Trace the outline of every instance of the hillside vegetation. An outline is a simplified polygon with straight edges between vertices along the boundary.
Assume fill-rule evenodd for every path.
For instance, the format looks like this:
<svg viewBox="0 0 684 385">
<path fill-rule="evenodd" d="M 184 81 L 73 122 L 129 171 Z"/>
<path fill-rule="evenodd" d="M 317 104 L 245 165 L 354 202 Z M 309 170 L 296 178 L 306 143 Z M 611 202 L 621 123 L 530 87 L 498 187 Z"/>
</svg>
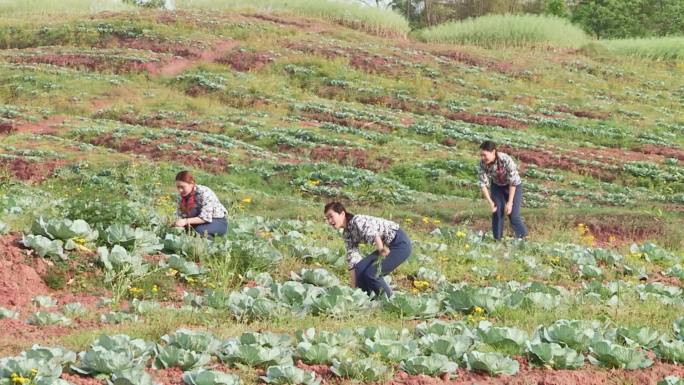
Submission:
<svg viewBox="0 0 684 385">
<path fill-rule="evenodd" d="M 88 15 L 90 2 L 80 1 L 69 14 L 42 12 L 17 19 L 22 10 L 0 2 L 0 326 L 0 358 L 0 382 L 39 377 L 50 383 L 98 381 L 95 376 L 135 383 L 293 383 L 314 384 L 318 380 L 348 382 L 416 381 L 418 373 L 459 382 L 565 380 L 570 368 L 580 384 L 595 378 L 627 384 L 646 378 L 654 384 L 669 374 L 684 377 L 682 264 L 684 212 L 684 65 L 679 54 L 632 55 L 626 47 L 610 40 L 598 48 L 570 33 L 504 42 L 431 38 L 428 30 L 415 42 L 402 21 L 384 13 L 350 11 L 293 1 L 287 11 L 266 0 L 244 9 L 227 0 L 205 10 L 200 0 L 187 0 L 176 11 L 115 9 Z M 382 216 L 400 223 L 414 242 L 414 255 L 390 277 L 397 293 L 392 300 L 373 299 L 349 287 L 342 238 L 323 221 L 323 204 L 336 198 L 344 201 L 353 212 Z M 518 161 L 524 182 L 523 216 L 532 233 L 528 241 L 491 241 L 490 215 L 477 186 L 478 145 L 489 138 Z M 192 169 L 200 184 L 212 187 L 229 210 L 229 234 L 210 243 L 169 229 L 176 205 L 173 177 L 181 169 Z M 77 352 L 39 350 L 36 343 Z"/>
</svg>

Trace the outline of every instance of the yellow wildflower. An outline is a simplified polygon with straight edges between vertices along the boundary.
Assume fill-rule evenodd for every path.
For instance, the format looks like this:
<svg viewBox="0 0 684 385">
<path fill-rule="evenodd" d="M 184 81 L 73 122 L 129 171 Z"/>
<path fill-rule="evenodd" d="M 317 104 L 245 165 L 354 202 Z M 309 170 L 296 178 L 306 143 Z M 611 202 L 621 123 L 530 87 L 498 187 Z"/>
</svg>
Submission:
<svg viewBox="0 0 684 385">
<path fill-rule="evenodd" d="M 243 199 L 242 198 L 241 203 L 246 204 L 250 204 L 252 202 L 252 198 L 251 197 L 247 197 Z"/>
<path fill-rule="evenodd" d="M 429 224 L 430 220 L 429 217 L 424 217 L 423 216 L 422 221 L 424 224 Z"/>
<path fill-rule="evenodd" d="M 456 234 L 456 237 L 459 238 L 464 238 L 466 235 L 466 233 L 462 231 L 458 231 Z"/>
<path fill-rule="evenodd" d="M 153 293 L 157 293 L 158 291 L 158 286 L 156 285 L 154 285 L 151 290 Z"/>
</svg>

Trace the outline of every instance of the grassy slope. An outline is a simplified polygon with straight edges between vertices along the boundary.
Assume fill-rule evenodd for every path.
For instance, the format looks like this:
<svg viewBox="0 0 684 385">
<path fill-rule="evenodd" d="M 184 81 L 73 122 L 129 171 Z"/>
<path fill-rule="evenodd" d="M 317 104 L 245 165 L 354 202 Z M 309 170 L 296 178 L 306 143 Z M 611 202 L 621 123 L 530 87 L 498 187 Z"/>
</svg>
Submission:
<svg viewBox="0 0 684 385">
<path fill-rule="evenodd" d="M 310 193 L 350 165 L 371 169 L 372 175 L 357 187 L 341 187 L 341 193 L 354 195 L 353 210 L 390 217 L 403 223 L 416 239 L 429 240 L 428 231 L 456 218 L 468 229 L 488 230 L 488 215 L 474 182 L 478 142 L 487 137 L 537 155 L 543 150 L 566 156 L 565 169 L 543 165 L 525 176 L 529 208 L 523 212 L 536 242 L 581 241 L 575 225 L 588 222 L 608 235 L 603 240 L 625 251 L 632 237 L 644 236 L 677 252 L 684 248 L 680 229 L 684 223 L 680 203 L 667 200 L 684 194 L 683 168 L 658 155 L 651 158 L 645 177 L 623 170 L 623 150 L 636 157 L 646 145 L 675 148 L 680 154 L 684 143 L 684 127 L 678 112 L 683 107 L 683 64 L 607 58 L 599 61 L 571 52 L 500 50 L 491 51 L 468 47 L 441 46 L 383 39 L 316 20 L 280 16 L 268 21 L 251 14 L 182 12 L 168 15 L 144 13 L 108 14 L 81 21 L 20 22 L 13 32 L 4 29 L 0 78 L 4 118 L 18 125 L 59 114 L 66 120 L 43 134 L 20 131 L 1 138 L 0 153 L 42 163 L 56 160 L 60 165 L 86 161 L 96 170 L 131 161 L 141 170 L 132 180 L 142 189 L 160 183 L 149 191 L 156 197 L 172 193 L 172 175 L 191 158 L 196 169 L 215 171 L 216 159 L 201 159 L 201 155 L 225 159 L 230 166 L 221 172 L 199 173 L 202 183 L 215 187 L 224 202 L 232 202 L 232 215 L 255 215 L 316 220 L 319 239 L 327 244 L 332 234 L 323 228 L 320 211 L 326 196 Z M 649 324 L 666 329 L 678 313 L 675 309 L 635 303 L 620 309 L 576 305 L 557 314 L 514 312 L 496 315 L 498 320 L 529 329 L 552 318 L 590 318 L 601 313 L 623 323 Z M 226 52 L 224 61 L 196 63 L 177 76 L 151 75 L 142 70 L 128 70 L 130 63 L 173 60 L 170 54 L 118 47 L 116 42 L 163 42 L 169 46 L 207 49 L 226 39 L 237 41 L 239 51 Z M 150 319 L 145 327 L 119 327 L 130 334 L 154 338 L 184 324 L 202 325 L 227 336 L 248 326 L 219 324 L 211 317 L 176 318 L 161 316 Z M 478 261 L 457 258 L 458 250 L 439 266 L 451 280 L 473 279 L 470 267 L 491 264 L 507 279 L 526 280 L 527 272 L 510 268 L 506 260 Z M 76 69 L 29 63 L 15 66 L 10 60 L 66 52 L 91 55 L 86 63 Z M 73 199 L 92 199 L 93 191 L 77 192 L 66 178 L 52 178 L 34 188 L 58 196 L 73 194 Z M 373 313 L 363 320 L 324 322 L 330 328 L 361 323 L 401 325 L 401 321 Z M 264 325 L 275 330 L 291 330 L 295 324 L 321 325 L 321 319 L 285 319 Z M 60 341 L 81 349 L 96 332 L 86 330 Z M 23 229 L 32 219 L 27 215 L 6 218 L 15 229 Z M 588 151 L 601 152 L 607 156 L 594 165 L 584 164 Z M 247 60 L 264 64 L 245 72 L 230 68 Z M 564 272 L 549 282 L 574 285 L 571 272 Z M 302 265 L 289 259 L 279 272 L 281 278 Z M 388 185 L 414 199 L 409 203 L 387 193 Z M 122 142 L 133 143 L 141 156 L 122 150 Z M 416 271 L 418 262 L 402 267 L 400 276 Z M 324 159 L 318 171 L 308 164 L 311 158 Z M 327 119 L 349 128 L 325 125 Z M 169 125 L 186 131 L 163 131 Z M 31 341 L 20 341 L 14 348 L 30 345 Z M 650 271 L 659 272 L 659 266 L 645 265 Z M 97 141 L 112 134 L 112 142 Z M 238 205 L 247 196 L 253 203 Z M 336 188 L 341 184 L 331 181 L 327 187 Z M 675 181 L 664 180 L 667 175 L 675 175 Z M 226 135 L 211 138 L 204 133 Z"/>
</svg>

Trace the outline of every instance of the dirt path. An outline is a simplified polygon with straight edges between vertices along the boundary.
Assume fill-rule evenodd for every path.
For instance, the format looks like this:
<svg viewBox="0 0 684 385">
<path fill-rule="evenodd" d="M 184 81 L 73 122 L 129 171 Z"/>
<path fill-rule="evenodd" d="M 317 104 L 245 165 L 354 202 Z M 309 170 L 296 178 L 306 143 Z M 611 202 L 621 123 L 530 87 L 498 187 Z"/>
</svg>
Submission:
<svg viewBox="0 0 684 385">
<path fill-rule="evenodd" d="M 197 59 L 183 58 L 177 58 L 169 62 L 163 63 L 148 63 L 146 66 L 147 71 L 152 75 L 159 76 L 176 76 L 188 69 L 202 62 L 210 63 L 215 61 L 224 54 L 237 46 L 239 42 L 232 40 L 225 40 L 227 41 L 222 41 L 215 45 L 209 50 L 202 51 Z"/>
</svg>

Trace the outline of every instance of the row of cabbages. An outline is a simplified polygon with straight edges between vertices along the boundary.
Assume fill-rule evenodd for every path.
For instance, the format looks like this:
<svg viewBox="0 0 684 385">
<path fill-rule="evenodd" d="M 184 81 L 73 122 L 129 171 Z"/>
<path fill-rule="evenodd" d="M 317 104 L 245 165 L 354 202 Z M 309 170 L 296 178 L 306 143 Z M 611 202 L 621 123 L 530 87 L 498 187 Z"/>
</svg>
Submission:
<svg viewBox="0 0 684 385">
<path fill-rule="evenodd" d="M 277 262 L 282 256 L 281 249 L 289 254 L 307 261 L 313 260 L 335 266 L 343 264 L 344 260 L 340 250 L 333 251 L 327 248 L 314 245 L 301 233 L 311 231 L 312 222 L 283 220 L 279 221 L 267 221 L 260 217 L 236 219 L 232 221 L 227 240 L 211 243 L 201 238 L 177 232 L 167 233 L 164 239 L 159 238 L 155 232 L 132 227 L 125 224 L 115 224 L 99 230 L 95 229 L 83 220 L 57 219 L 44 220 L 41 216 L 33 223 L 30 234 L 24 235 L 22 241 L 23 245 L 34 250 L 40 257 L 67 259 L 66 251 L 81 249 L 91 250 L 87 247 L 99 246 L 104 253 L 109 252 L 109 248 L 125 249 L 133 258 L 140 259 L 143 254 L 152 254 L 162 251 L 193 259 L 236 251 L 252 254 L 257 261 L 251 261 L 254 265 L 265 267 Z M 270 242 L 256 234 L 261 233 L 269 233 Z M 138 265 L 143 263 L 131 262 Z"/>
<path fill-rule="evenodd" d="M 275 283 L 269 273 L 247 274 L 254 282 L 254 286 L 243 288 L 239 291 L 207 290 L 201 295 L 187 293 L 185 299 L 187 304 L 221 310 L 228 309 L 236 319 L 245 320 L 276 318 L 290 313 L 345 317 L 370 308 L 378 308 L 403 318 L 414 319 L 427 319 L 453 313 L 472 314 L 477 307 L 481 313 L 492 313 L 520 307 L 534 307 L 547 310 L 566 305 L 585 304 L 604 304 L 610 306 L 617 306 L 636 301 L 655 301 L 672 306 L 684 306 L 684 294 L 681 288 L 658 283 L 640 284 L 636 285 L 625 281 L 601 282 L 597 280 L 584 284 L 581 289 L 569 290 L 562 287 L 537 282 L 525 284 L 513 281 L 497 283 L 493 286 L 480 287 L 465 283 L 451 284 L 434 271 L 424 268 L 419 269 L 416 279 L 429 284 L 429 291 L 411 294 L 397 291 L 392 298 L 374 301 L 363 292 L 341 284 L 336 275 L 322 268 L 304 268 L 298 274 L 292 273 L 289 281 Z"/>
<path fill-rule="evenodd" d="M 563 369 L 581 369 L 586 362 L 611 368 L 638 369 L 652 366 L 652 361 L 647 356 L 647 350 L 653 350 L 662 360 L 684 364 L 684 322 L 680 319 L 674 326 L 675 339 L 668 339 L 648 328 L 613 327 L 594 321 L 559 320 L 548 326 L 540 326 L 531 336 L 516 328 L 495 326 L 485 320 L 472 327 L 464 322 L 448 322 L 437 320 L 418 324 L 413 331 L 377 326 L 341 330 L 336 332 L 318 331 L 313 328 L 290 334 L 247 332 L 238 337 L 221 340 L 207 332 L 182 329 L 162 337 L 159 344 L 123 335 L 102 335 L 85 351 L 76 354 L 65 349 L 35 346 L 18 356 L 0 359 L 0 383 L 12 383 L 12 378 L 30 378 L 37 384 L 66 384 L 60 377 L 65 366 L 79 374 L 108 379 L 109 383 L 152 384 L 153 380 L 144 369 L 149 366 L 156 369 L 176 367 L 184 370 L 183 380 L 189 385 L 240 384 L 237 374 L 207 369 L 217 360 L 239 370 L 242 365 L 266 370 L 262 381 L 278 384 L 314 384 L 319 381 L 314 373 L 299 368 L 293 364 L 300 361 L 306 364 L 330 366 L 331 372 L 340 377 L 367 382 L 388 379 L 396 368 L 411 374 L 423 374 L 431 376 L 456 376 L 459 367 L 496 375 L 516 375 L 520 363 L 504 354 L 490 351 L 495 349 L 524 356 L 534 365 Z"/>
</svg>

